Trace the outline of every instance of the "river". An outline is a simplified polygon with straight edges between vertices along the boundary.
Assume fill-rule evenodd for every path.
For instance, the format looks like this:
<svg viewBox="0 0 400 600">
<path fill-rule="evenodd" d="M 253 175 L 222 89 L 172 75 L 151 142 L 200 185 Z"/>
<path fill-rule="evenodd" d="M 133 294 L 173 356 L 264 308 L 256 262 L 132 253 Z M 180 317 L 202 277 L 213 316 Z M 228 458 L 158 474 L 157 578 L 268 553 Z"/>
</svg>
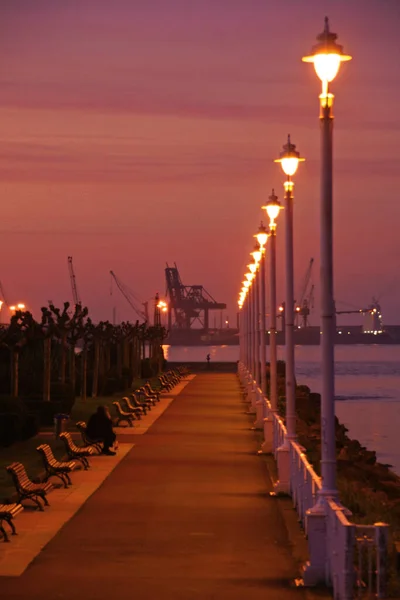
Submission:
<svg viewBox="0 0 400 600">
<path fill-rule="evenodd" d="M 398 439 L 400 432 L 400 345 L 338 345 L 335 350 L 336 394 L 335 410 L 338 418 L 349 430 L 348 436 L 357 439 L 370 450 L 376 450 L 379 462 L 391 464 L 396 472 L 400 475 L 400 446 Z M 211 361 L 234 362 L 238 360 L 239 346 L 170 347 L 165 347 L 166 358 L 172 362 L 188 361 L 192 362 L 205 361 L 206 355 L 210 353 Z M 320 346 L 295 346 L 297 384 L 306 384 L 315 392 L 319 392 L 321 388 Z M 278 353 L 280 358 L 284 359 L 284 347 L 279 347 Z"/>
</svg>

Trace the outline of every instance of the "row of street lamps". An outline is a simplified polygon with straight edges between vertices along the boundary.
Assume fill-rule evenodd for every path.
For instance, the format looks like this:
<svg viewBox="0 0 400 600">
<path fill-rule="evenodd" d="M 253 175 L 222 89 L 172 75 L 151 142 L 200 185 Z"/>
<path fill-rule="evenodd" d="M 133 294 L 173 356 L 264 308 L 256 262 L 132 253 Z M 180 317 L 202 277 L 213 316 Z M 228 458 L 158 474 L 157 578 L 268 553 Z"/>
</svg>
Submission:
<svg viewBox="0 0 400 600">
<path fill-rule="evenodd" d="M 331 32 L 326 17 L 324 30 L 317 38 L 317 43 L 312 49 L 311 55 L 304 57 L 302 61 L 313 63 L 317 74 L 322 83 L 322 92 L 319 97 L 320 101 L 321 142 L 322 152 L 320 219 L 321 246 L 320 251 L 321 275 L 320 281 L 321 297 L 321 356 L 322 376 L 321 413 L 321 464 L 322 486 L 319 496 L 316 510 L 324 511 L 324 502 L 327 497 L 333 498 L 337 497 L 336 480 L 336 455 L 334 399 L 334 352 L 335 318 L 333 284 L 332 185 L 332 173 L 333 95 L 329 90 L 329 85 L 337 75 L 341 63 L 351 59 L 337 42 L 337 35 Z M 276 222 L 281 206 L 273 190 L 265 209 L 269 218 L 269 232 L 262 224 L 256 236 L 258 247 L 252 254 L 254 260 L 245 276 L 238 303 L 241 317 L 241 362 L 247 366 L 255 385 L 261 388 L 263 394 L 267 396 L 266 373 L 266 317 L 265 268 L 267 239 L 270 259 L 270 312 L 269 329 L 270 351 L 270 375 L 269 398 L 272 412 L 277 412 L 276 281 Z M 300 162 L 304 161 L 289 137 L 278 160 L 286 177 L 284 184 L 285 240 L 286 255 L 285 260 L 285 371 L 286 413 L 285 417 L 287 433 L 283 446 L 279 450 L 288 458 L 282 462 L 285 473 L 278 473 L 284 488 L 290 486 L 288 453 L 290 442 L 296 439 L 295 369 L 294 346 L 293 200 L 294 177 Z"/>
</svg>

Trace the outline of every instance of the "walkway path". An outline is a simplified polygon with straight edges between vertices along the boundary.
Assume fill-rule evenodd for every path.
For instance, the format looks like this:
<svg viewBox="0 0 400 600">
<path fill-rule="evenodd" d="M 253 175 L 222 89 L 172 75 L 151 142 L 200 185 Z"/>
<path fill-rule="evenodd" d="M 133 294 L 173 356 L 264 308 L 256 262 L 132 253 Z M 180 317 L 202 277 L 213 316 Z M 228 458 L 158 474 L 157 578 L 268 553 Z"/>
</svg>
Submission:
<svg viewBox="0 0 400 600">
<path fill-rule="evenodd" d="M 164 600 L 279 600 L 306 597 L 306 591 L 289 586 L 297 572 L 287 533 L 276 499 L 265 494 L 271 487 L 262 459 L 255 457 L 257 444 L 240 400 L 237 380 L 234 374 L 211 374 L 197 375 L 144 435 L 124 438 L 124 442 L 134 441 L 135 445 L 101 486 L 43 550 L 20 577 L 3 577 L 0 581 L 2 597 L 12 600 L 28 597 L 32 600 L 84 598 L 88 600 L 147 600 L 160 598 Z"/>
</svg>

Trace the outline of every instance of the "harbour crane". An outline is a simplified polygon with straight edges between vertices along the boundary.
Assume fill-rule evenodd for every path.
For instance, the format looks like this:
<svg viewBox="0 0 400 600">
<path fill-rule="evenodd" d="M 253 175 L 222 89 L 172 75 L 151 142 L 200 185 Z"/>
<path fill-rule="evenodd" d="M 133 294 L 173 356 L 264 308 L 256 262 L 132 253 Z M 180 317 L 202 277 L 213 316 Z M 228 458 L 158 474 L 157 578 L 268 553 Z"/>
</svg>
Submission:
<svg viewBox="0 0 400 600">
<path fill-rule="evenodd" d="M 148 302 L 141 303 L 131 289 L 118 278 L 112 270 L 110 270 L 110 274 L 117 286 L 120 291 L 139 318 L 144 319 L 144 321 L 149 322 L 148 306 Z M 137 304 L 138 302 L 144 306 L 144 310 L 140 309 Z"/>
<path fill-rule="evenodd" d="M 313 306 L 313 299 L 314 287 L 312 284 L 309 291 L 308 289 L 310 284 L 314 260 L 314 258 L 311 258 L 303 280 L 302 286 L 300 291 L 299 298 L 298 302 L 295 302 L 295 315 L 296 325 L 298 326 L 299 317 L 301 317 L 301 326 L 306 328 L 309 324 L 308 319 L 309 318 L 310 310 Z"/>
<path fill-rule="evenodd" d="M 75 306 L 81 306 L 81 301 L 79 296 L 77 287 L 76 278 L 73 266 L 73 261 L 72 256 L 68 256 L 68 266 L 70 278 L 72 293 L 73 299 Z"/>
<path fill-rule="evenodd" d="M 172 314 L 174 314 L 175 321 L 174 328 L 187 332 L 191 329 L 193 324 L 197 321 L 206 334 L 209 330 L 209 310 L 222 310 L 226 309 L 226 303 L 217 303 L 202 285 L 183 285 L 176 263 L 170 268 L 167 262 L 165 271 L 166 281 L 166 294 L 168 298 L 168 329 L 171 330 L 172 326 Z"/>
</svg>

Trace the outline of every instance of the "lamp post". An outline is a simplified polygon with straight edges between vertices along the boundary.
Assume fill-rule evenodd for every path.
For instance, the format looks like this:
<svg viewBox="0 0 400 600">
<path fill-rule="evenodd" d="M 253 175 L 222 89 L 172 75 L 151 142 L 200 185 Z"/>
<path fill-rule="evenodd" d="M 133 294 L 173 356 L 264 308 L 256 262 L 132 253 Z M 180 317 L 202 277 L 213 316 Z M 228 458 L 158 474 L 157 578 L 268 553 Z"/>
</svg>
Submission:
<svg viewBox="0 0 400 600">
<path fill-rule="evenodd" d="M 276 289 L 276 220 L 282 207 L 281 206 L 273 189 L 267 205 L 263 207 L 266 211 L 270 220 L 269 224 L 270 238 L 269 244 L 270 266 L 270 402 L 272 411 L 277 413 L 277 344 L 276 340 L 277 326 L 277 312 Z"/>
<path fill-rule="evenodd" d="M 269 328 L 270 334 L 270 379 L 269 398 L 272 413 L 277 413 L 277 351 L 276 332 L 277 328 L 276 321 L 276 314 L 277 310 L 276 303 L 276 220 L 282 207 L 272 189 L 272 194 L 269 199 L 268 205 L 261 207 L 266 210 L 270 221 L 269 226 L 269 247 L 270 269 L 270 324 Z M 258 454 L 269 453 L 275 450 L 274 445 L 273 414 L 268 416 L 264 421 L 264 441 Z"/>
<path fill-rule="evenodd" d="M 249 268 L 254 275 L 254 305 L 255 327 L 255 368 L 254 372 L 255 376 L 256 387 L 261 386 L 260 371 L 260 292 L 259 269 L 259 264 L 261 257 L 261 253 L 258 242 L 253 252 L 250 253 L 254 260 L 254 264 L 249 265 Z"/>
<path fill-rule="evenodd" d="M 259 275 L 261 296 L 260 301 L 260 351 L 261 373 L 261 389 L 264 396 L 267 394 L 266 378 L 266 298 L 265 275 L 265 248 L 268 238 L 268 234 L 266 229 L 262 222 L 261 223 L 258 232 L 254 237 L 257 239 L 260 250 Z"/>
<path fill-rule="evenodd" d="M 286 427 L 287 433 L 283 445 L 279 450 L 278 460 L 279 480 L 276 491 L 289 492 L 290 485 L 289 442 L 296 438 L 295 388 L 294 355 L 294 293 L 293 252 L 293 193 L 294 183 L 291 177 L 296 173 L 299 163 L 304 160 L 291 142 L 289 134 L 287 142 L 284 146 L 279 158 L 274 162 L 279 162 L 288 180 L 284 181 L 285 197 L 285 240 L 286 250 L 285 254 L 286 270 L 285 330 L 285 380 L 286 402 Z"/>
<path fill-rule="evenodd" d="M 313 63 L 317 74 L 322 83 L 322 91 L 320 95 L 321 153 L 320 247 L 321 327 L 321 364 L 322 370 L 321 419 L 321 468 L 322 484 L 316 505 L 306 512 L 309 553 L 310 560 L 304 571 L 304 581 L 307 586 L 326 580 L 326 564 L 329 552 L 328 533 L 328 498 L 337 499 L 336 475 L 336 450 L 334 392 L 334 355 L 335 315 L 333 281 L 333 228 L 332 224 L 333 176 L 333 94 L 329 92 L 329 83 L 333 81 L 339 70 L 341 62 L 352 60 L 350 56 L 344 54 L 342 46 L 336 43 L 337 35 L 330 32 L 328 18 L 325 18 L 325 29 L 317 38 L 318 43 L 313 47 L 311 55 L 304 57 L 302 61 Z"/>
<path fill-rule="evenodd" d="M 329 31 L 329 20 L 326 16 L 324 30 L 317 38 L 318 43 L 313 47 L 311 55 L 302 58 L 304 62 L 313 63 L 316 72 L 322 83 L 322 92 L 319 97 L 320 101 L 321 147 L 322 151 L 321 190 L 320 254 L 321 270 L 321 308 L 322 384 L 321 407 L 321 464 L 322 488 L 319 494 L 319 502 L 324 502 L 324 496 L 337 497 L 336 480 L 336 451 L 335 428 L 334 391 L 334 359 L 335 313 L 333 283 L 333 229 L 332 225 L 333 173 L 332 163 L 333 153 L 333 103 L 334 95 L 328 91 L 329 84 L 336 76 L 342 62 L 351 60 L 351 56 L 343 54 L 343 47 L 336 43 L 337 35 Z"/>
</svg>

